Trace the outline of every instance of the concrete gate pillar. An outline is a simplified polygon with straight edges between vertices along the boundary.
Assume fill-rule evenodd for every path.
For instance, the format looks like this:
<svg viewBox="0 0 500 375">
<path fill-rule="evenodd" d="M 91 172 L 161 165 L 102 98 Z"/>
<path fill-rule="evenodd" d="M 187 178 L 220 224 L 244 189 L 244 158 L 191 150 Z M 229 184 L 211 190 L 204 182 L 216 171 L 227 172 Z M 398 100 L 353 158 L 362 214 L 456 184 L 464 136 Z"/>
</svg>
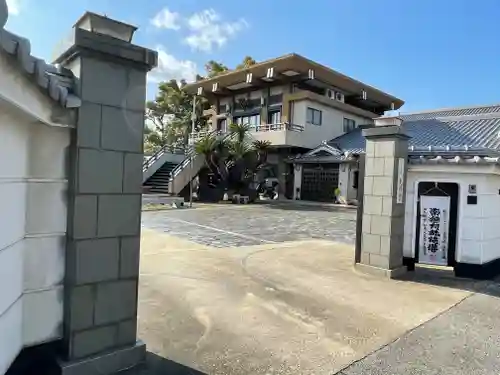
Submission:
<svg viewBox="0 0 500 375">
<path fill-rule="evenodd" d="M 397 117 L 384 117 L 375 120 L 376 127 L 363 130 L 366 141 L 365 167 L 361 248 L 360 261 L 355 267 L 361 271 L 388 277 L 396 277 L 407 270 L 403 265 L 403 248 L 405 209 L 406 177 L 408 146 L 408 137 L 401 127 L 402 120 Z"/>
<path fill-rule="evenodd" d="M 146 93 L 146 75 L 157 63 L 157 52 L 131 44 L 132 36 L 136 28 L 92 13 L 86 13 L 73 28 L 71 36 L 62 47 L 55 62 L 71 70 L 79 80 L 78 87 L 82 105 L 78 112 L 76 130 L 72 138 L 69 153 L 69 171 L 68 214 L 65 289 L 64 333 L 61 365 L 63 374 L 105 375 L 136 366 L 145 359 L 145 346 L 136 339 L 140 235 L 144 116 Z"/>
</svg>

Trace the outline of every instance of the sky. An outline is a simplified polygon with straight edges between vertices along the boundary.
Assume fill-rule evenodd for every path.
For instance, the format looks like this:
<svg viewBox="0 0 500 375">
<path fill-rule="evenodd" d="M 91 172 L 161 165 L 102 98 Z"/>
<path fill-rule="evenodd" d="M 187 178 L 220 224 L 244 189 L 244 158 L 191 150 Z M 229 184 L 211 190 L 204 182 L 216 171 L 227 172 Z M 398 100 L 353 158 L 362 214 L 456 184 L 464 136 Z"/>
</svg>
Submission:
<svg viewBox="0 0 500 375">
<path fill-rule="evenodd" d="M 9 18 L 6 28 L 31 40 L 33 54 L 52 62 L 52 52 L 57 43 L 67 35 L 77 19 L 88 9 L 140 27 L 134 37 L 134 43 L 157 50 L 159 54 L 159 67 L 148 76 L 148 97 L 153 98 L 159 81 L 175 78 L 193 79 L 196 73 L 203 73 L 205 61 L 214 59 L 234 68 L 247 54 L 260 61 L 295 52 L 404 100 L 403 112 L 449 107 L 500 103 L 500 0 L 317 0 L 301 1 L 271 0 L 216 0 L 210 2 L 198 0 L 8 0 Z"/>
</svg>

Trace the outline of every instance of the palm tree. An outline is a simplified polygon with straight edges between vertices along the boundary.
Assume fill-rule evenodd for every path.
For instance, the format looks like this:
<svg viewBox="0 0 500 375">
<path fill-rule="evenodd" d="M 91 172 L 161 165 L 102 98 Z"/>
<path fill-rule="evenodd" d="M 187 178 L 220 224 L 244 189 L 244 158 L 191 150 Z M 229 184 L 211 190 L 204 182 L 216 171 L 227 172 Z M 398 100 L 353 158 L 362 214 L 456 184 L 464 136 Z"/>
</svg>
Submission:
<svg viewBox="0 0 500 375">
<path fill-rule="evenodd" d="M 271 142 L 267 141 L 261 141 L 257 140 L 253 142 L 253 147 L 255 150 L 257 154 L 257 162 L 260 166 L 261 165 L 265 164 L 267 161 L 268 152 L 270 148 L 271 144 Z"/>
<path fill-rule="evenodd" d="M 249 191 L 249 187 L 255 172 L 258 168 L 266 162 L 268 150 L 271 144 L 266 141 L 253 141 L 249 134 L 250 126 L 247 124 L 232 124 L 229 126 L 230 136 L 219 140 L 215 135 L 209 135 L 199 140 L 195 145 L 194 149 L 196 154 L 204 156 L 206 165 L 209 170 L 218 177 L 219 184 L 236 192 Z"/>
<path fill-rule="evenodd" d="M 211 173 L 215 175 L 217 180 L 224 180 L 227 176 L 227 170 L 226 161 L 228 157 L 228 151 L 229 147 L 227 141 L 224 139 L 218 139 L 214 134 L 208 134 L 196 142 L 194 146 L 194 150 L 195 154 L 204 156 L 206 166 L 210 171 Z"/>
</svg>

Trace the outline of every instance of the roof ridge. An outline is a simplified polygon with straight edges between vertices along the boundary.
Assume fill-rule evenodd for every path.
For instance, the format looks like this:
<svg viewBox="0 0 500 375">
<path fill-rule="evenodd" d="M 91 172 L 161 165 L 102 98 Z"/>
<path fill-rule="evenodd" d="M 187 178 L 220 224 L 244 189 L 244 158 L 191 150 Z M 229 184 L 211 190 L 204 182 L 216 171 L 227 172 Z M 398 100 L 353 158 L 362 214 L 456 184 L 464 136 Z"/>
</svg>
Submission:
<svg viewBox="0 0 500 375">
<path fill-rule="evenodd" d="M 74 75 L 70 70 L 57 66 L 46 63 L 43 59 L 37 58 L 31 55 L 31 45 L 29 40 L 23 37 L 19 36 L 4 29 L 8 16 L 8 8 L 6 0 L 0 0 L 0 53 L 3 52 L 15 59 L 18 66 L 30 79 L 33 83 L 43 90 L 45 94 L 65 108 L 75 108 L 81 106 L 81 100 L 72 91 L 74 84 Z M 69 79 L 73 82 L 68 83 Z"/>
<path fill-rule="evenodd" d="M 435 117 L 436 120 L 457 121 L 481 120 L 484 119 L 495 119 L 500 118 L 500 112 L 489 112 L 485 113 L 476 114 L 464 115 L 457 115 L 443 116 L 439 116 Z M 413 120 L 416 121 L 426 121 L 424 120 Z M 411 120 L 407 122 L 412 122 Z"/>
<path fill-rule="evenodd" d="M 405 113 L 401 112 L 400 111 L 399 116 L 408 116 L 412 115 L 429 114 L 441 112 L 472 109 L 478 109 L 492 107 L 500 107 L 500 103 L 494 103 L 496 104 L 482 105 L 463 106 L 455 107 L 445 107 L 436 109 L 419 111 L 415 112 L 407 112 Z"/>
</svg>

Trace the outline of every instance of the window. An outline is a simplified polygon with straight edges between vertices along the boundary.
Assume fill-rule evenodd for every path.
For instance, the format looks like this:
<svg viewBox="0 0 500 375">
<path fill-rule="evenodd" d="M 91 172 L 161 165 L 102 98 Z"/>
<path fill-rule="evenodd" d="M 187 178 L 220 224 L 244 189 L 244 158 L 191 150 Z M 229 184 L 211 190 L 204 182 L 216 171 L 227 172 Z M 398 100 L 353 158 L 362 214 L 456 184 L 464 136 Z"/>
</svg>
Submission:
<svg viewBox="0 0 500 375">
<path fill-rule="evenodd" d="M 356 128 L 356 124 L 354 120 L 348 118 L 344 118 L 343 121 L 343 131 L 346 133 L 351 131 L 355 129 Z"/>
<path fill-rule="evenodd" d="M 322 125 L 322 111 L 307 107 L 307 113 L 306 122 L 309 124 L 318 125 Z"/>
<path fill-rule="evenodd" d="M 260 125 L 260 114 L 255 114 L 257 115 L 243 116 L 235 117 L 233 121 L 237 124 L 241 125 L 242 124 L 247 124 L 254 128 L 258 125 Z"/>
<path fill-rule="evenodd" d="M 268 124 L 277 124 L 281 123 L 281 111 L 270 111 L 268 115 Z"/>
</svg>

